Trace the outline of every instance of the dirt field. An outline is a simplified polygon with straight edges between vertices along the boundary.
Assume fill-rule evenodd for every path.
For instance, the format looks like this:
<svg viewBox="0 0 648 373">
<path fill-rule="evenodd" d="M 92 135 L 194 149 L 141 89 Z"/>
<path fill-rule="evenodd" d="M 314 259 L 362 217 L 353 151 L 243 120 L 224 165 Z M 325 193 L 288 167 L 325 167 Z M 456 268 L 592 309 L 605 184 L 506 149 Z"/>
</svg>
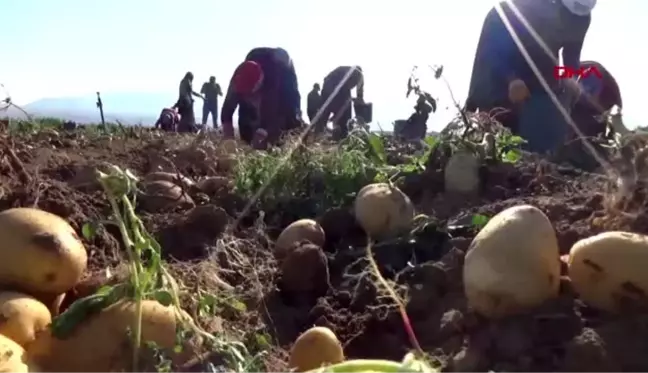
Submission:
<svg viewBox="0 0 648 373">
<path fill-rule="evenodd" d="M 643 204 L 637 203 L 624 214 L 615 214 L 604 207 L 609 198 L 605 179 L 564 166 L 528 160 L 483 168 L 483 193 L 472 199 L 444 194 L 442 172 L 430 168 L 422 175 L 406 177 L 401 188 L 413 199 L 419 212 L 435 217 L 439 224 L 418 234 L 415 240 L 380 244 L 373 248 L 383 276 L 396 282 L 399 290 L 407 291 L 407 311 L 423 349 L 438 359 L 446 371 L 648 371 L 648 319 L 641 316 L 612 317 L 593 310 L 574 297 L 566 280 L 560 298 L 531 314 L 490 323 L 472 314 L 466 307 L 461 276 L 464 253 L 477 231 L 468 221 L 476 214 L 491 216 L 508 207 L 523 203 L 538 206 L 550 217 L 558 234 L 561 253 L 565 255 L 576 240 L 613 228 L 648 233 L 648 217 Z M 299 333 L 314 325 L 328 326 L 338 335 L 349 358 L 378 358 L 400 360 L 411 347 L 397 309 L 366 271 L 364 235 L 345 206 L 315 217 L 300 196 L 269 209 L 257 203 L 243 216 L 247 200 L 228 187 L 207 192 L 189 189 L 192 202 L 167 212 L 152 213 L 138 207 L 138 213 L 160 243 L 173 272 L 182 283 L 187 310 L 196 313 L 195 294 L 207 293 L 224 299 L 213 316 L 200 316 L 200 323 L 210 330 L 243 341 L 252 352 L 265 351 L 260 368 L 271 372 L 286 369 L 286 352 Z M 172 135 L 134 134 L 127 136 L 88 136 L 80 132 L 55 134 L 47 131 L 34 135 L 4 136 L 0 143 L 0 208 L 37 207 L 64 217 L 80 233 L 85 223 L 107 219 L 111 209 L 101 189 L 94 181 L 93 169 L 108 162 L 144 175 L 170 162 L 184 175 L 195 180 L 203 176 L 228 175 L 206 157 L 191 157 L 167 150 L 188 139 Z M 285 226 L 297 218 L 318 218 L 326 233 L 325 257 L 305 246 L 295 255 L 300 271 L 281 270 L 272 253 L 272 241 Z M 108 268 L 117 268 L 124 258 L 118 230 L 107 228 L 86 244 L 89 253 L 90 279 L 94 282 Z M 81 285 L 66 298 L 66 304 L 97 287 Z M 204 208 L 204 213 L 187 218 L 195 205 L 214 205 L 226 211 Z M 204 372 L 204 361 L 177 368 Z M 206 356 L 206 360 L 218 362 L 218 356 Z"/>
</svg>

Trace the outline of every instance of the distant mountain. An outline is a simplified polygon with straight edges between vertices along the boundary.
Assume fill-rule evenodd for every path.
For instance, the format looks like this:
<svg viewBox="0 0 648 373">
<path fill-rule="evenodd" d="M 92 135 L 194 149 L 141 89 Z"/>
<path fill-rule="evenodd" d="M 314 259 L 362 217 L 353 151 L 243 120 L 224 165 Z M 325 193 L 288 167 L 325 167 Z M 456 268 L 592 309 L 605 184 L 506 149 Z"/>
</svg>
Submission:
<svg viewBox="0 0 648 373">
<path fill-rule="evenodd" d="M 138 124 L 151 125 L 156 121 L 161 109 L 171 105 L 176 101 L 173 93 L 128 92 L 126 93 L 106 93 L 101 95 L 106 121 L 119 121 L 125 124 Z M 20 107 L 31 115 L 36 116 L 54 117 L 88 123 L 100 121 L 100 113 L 96 105 L 97 95 L 83 95 L 85 96 L 71 97 L 44 98 Z M 8 116 L 18 118 L 23 118 L 24 114 L 16 108 L 11 108 L 5 112 L 0 112 L 0 116 Z"/>
</svg>

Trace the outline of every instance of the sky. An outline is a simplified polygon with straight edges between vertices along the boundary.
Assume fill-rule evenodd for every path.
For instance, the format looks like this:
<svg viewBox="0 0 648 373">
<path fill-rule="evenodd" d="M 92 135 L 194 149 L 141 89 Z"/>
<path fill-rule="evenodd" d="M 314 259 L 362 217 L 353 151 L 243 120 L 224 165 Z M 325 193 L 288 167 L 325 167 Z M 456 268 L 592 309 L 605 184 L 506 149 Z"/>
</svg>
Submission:
<svg viewBox="0 0 648 373">
<path fill-rule="evenodd" d="M 101 91 L 169 92 L 169 102 L 175 101 L 179 81 L 188 70 L 195 73 L 197 87 L 212 74 L 225 87 L 233 70 L 252 47 L 281 46 L 289 52 L 296 67 L 304 102 L 309 89 L 337 65 L 362 65 L 366 78 L 366 100 L 374 104 L 374 120 L 387 130 L 394 119 L 407 119 L 415 102 L 405 99 L 406 82 L 413 66 L 444 65 L 444 73 L 456 98 L 463 103 L 467 92 L 476 44 L 485 15 L 495 2 L 490 0 L 400 0 L 396 1 L 350 0 L 121 0 L 102 1 L 82 0 L 3 0 L 0 15 L 0 79 L 16 103 L 24 104 L 46 97 L 76 96 Z M 616 77 L 623 95 L 625 120 L 631 125 L 643 125 L 642 100 L 648 80 L 648 64 L 642 59 L 648 37 L 648 0 L 599 0 L 593 14 L 593 21 L 585 42 L 582 58 L 602 62 Z M 439 111 L 427 122 L 430 130 L 440 130 L 455 114 L 447 88 L 440 82 L 423 76 L 425 87 L 439 99 Z"/>
</svg>

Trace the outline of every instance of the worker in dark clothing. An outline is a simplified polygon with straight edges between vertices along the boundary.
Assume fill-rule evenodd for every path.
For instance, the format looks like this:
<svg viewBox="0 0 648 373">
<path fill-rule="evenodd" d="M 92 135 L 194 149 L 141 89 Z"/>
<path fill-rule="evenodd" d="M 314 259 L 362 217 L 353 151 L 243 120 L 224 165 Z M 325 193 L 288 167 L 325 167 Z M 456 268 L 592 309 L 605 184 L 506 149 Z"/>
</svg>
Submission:
<svg viewBox="0 0 648 373">
<path fill-rule="evenodd" d="M 256 48 L 249 52 L 244 61 L 236 69 L 230 82 L 222 108 L 221 118 L 224 136 L 230 138 L 234 137 L 233 120 L 234 111 L 238 108 L 239 133 L 242 140 L 251 143 L 257 130 L 262 129 L 266 132 L 265 139 L 270 143 L 276 143 L 284 132 L 301 126 L 301 100 L 296 73 L 291 59 L 287 52 L 280 48 Z"/>
<path fill-rule="evenodd" d="M 178 132 L 194 132 L 196 128 L 195 127 L 194 100 L 192 96 L 198 97 L 204 100 L 204 97 L 200 94 L 194 91 L 192 85 L 194 77 L 193 72 L 187 72 L 181 81 L 179 87 L 179 98 L 176 104 L 180 115 L 180 122 L 178 125 Z"/>
<path fill-rule="evenodd" d="M 592 149 L 599 152 L 599 155 L 604 156 L 604 150 L 595 139 L 606 134 L 607 126 L 606 119 L 603 115 L 615 105 L 622 109 L 622 100 L 619 87 L 614 77 L 603 65 L 595 61 L 583 61 L 580 66 L 584 69 L 595 68 L 600 72 L 602 77 L 592 74 L 579 79 L 580 89 L 580 94 L 571 111 L 571 117 L 584 139 L 589 142 L 589 147 L 579 140 L 578 135 L 570 125 L 567 144 L 564 150 L 563 159 L 578 167 L 588 171 L 598 168 L 599 164 L 595 157 L 591 154 Z"/>
<path fill-rule="evenodd" d="M 362 68 L 358 66 L 340 66 L 333 70 L 325 77 L 321 95 L 322 111 L 321 115 L 313 126 L 316 133 L 322 133 L 325 129 L 331 114 L 333 115 L 333 123 L 342 138 L 348 137 L 348 124 L 352 117 L 352 89 L 356 88 L 356 100 L 362 104 L 364 101 L 364 78 Z"/>
<path fill-rule="evenodd" d="M 218 97 L 222 95 L 222 91 L 220 85 L 216 82 L 216 78 L 213 76 L 211 76 L 208 82 L 205 82 L 202 87 L 200 93 L 205 97 L 203 106 L 202 117 L 202 123 L 203 127 L 206 126 L 208 116 L 211 114 L 213 127 L 216 128 L 218 127 L 217 120 L 218 122 Z"/>
<path fill-rule="evenodd" d="M 583 61 L 580 66 L 585 69 L 594 67 L 601 73 L 602 78 L 592 74 L 579 80 L 582 93 L 571 111 L 572 118 L 574 122 L 585 137 L 596 137 L 606 132 L 606 122 L 596 119 L 616 105 L 622 108 L 622 100 L 620 90 L 615 78 L 612 75 L 603 65 L 595 61 Z"/>
<path fill-rule="evenodd" d="M 577 85 L 573 79 L 556 80 L 553 69 L 558 65 L 558 53 L 562 47 L 563 65 L 575 69 L 579 68 L 582 46 L 591 21 L 591 12 L 597 0 L 561 0 L 549 1 L 527 0 L 508 0 L 499 2 L 486 16 L 476 53 L 466 107 L 468 111 L 478 110 L 488 112 L 496 108 L 508 109 L 508 115 L 497 119 L 527 140 L 528 151 L 547 152 L 564 143 L 567 132 L 565 118 L 552 100 L 552 95 L 563 97 L 565 92 L 575 90 Z M 540 76 L 536 76 L 533 68 L 527 61 L 527 57 L 533 62 Z M 539 79 L 547 82 L 551 92 L 546 91 Z"/>
<path fill-rule="evenodd" d="M 314 83 L 313 88 L 307 97 L 307 114 L 311 123 L 313 123 L 315 117 L 321 107 L 321 102 L 320 87 L 319 83 Z"/>
<path fill-rule="evenodd" d="M 159 117 L 155 124 L 155 129 L 161 129 L 167 132 L 176 132 L 178 124 L 180 121 L 180 116 L 176 106 L 170 108 L 164 108 L 161 112 Z"/>
</svg>

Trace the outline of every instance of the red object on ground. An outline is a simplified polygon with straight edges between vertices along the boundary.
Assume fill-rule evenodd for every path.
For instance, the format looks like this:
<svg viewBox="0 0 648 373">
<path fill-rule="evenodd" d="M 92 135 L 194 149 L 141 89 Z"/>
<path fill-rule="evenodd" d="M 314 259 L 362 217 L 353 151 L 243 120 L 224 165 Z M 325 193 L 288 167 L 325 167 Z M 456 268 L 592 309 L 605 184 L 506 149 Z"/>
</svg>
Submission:
<svg viewBox="0 0 648 373">
<path fill-rule="evenodd" d="M 238 66 L 234 75 L 233 82 L 234 91 L 238 94 L 247 95 L 254 93 L 260 88 L 263 78 L 263 71 L 260 65 L 253 61 L 246 61 Z"/>
</svg>

